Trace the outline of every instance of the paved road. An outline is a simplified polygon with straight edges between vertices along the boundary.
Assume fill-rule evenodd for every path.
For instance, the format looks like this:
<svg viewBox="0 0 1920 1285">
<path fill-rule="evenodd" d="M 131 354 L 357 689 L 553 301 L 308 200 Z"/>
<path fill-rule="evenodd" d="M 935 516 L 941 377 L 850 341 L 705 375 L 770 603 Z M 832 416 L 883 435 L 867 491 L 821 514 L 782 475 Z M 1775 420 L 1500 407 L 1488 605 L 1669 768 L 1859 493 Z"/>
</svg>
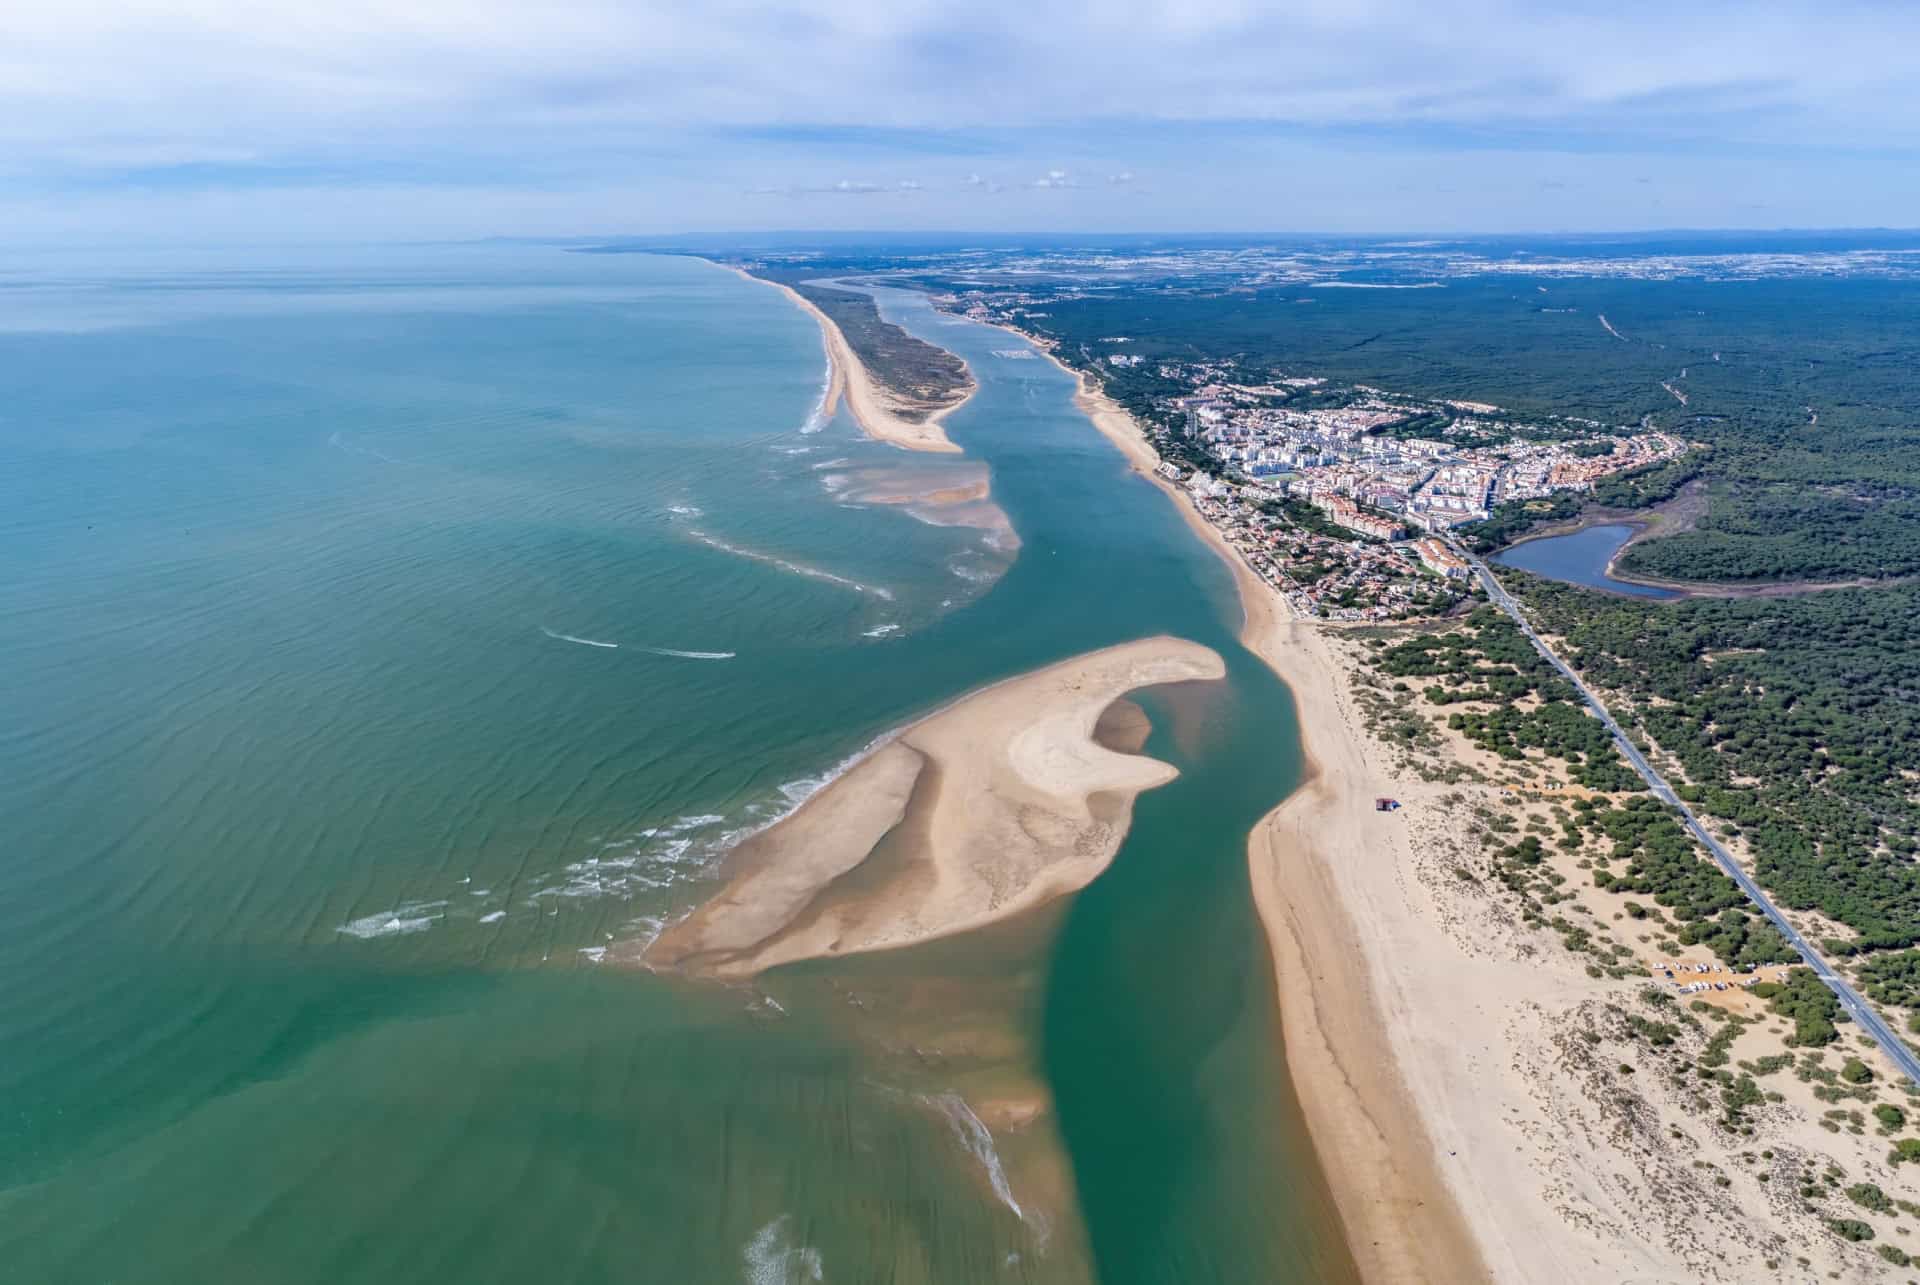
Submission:
<svg viewBox="0 0 1920 1285">
<path fill-rule="evenodd" d="M 1540 653 L 1579 691 L 1590 711 L 1606 725 L 1622 755 L 1646 781 L 1655 796 L 1678 812 L 1690 832 L 1703 844 L 1726 873 L 1777 928 L 1819 979 L 1832 989 L 1851 1018 L 1874 1039 L 1905 1075 L 1920 1085 L 1920 1060 L 1854 989 L 1834 971 L 1821 954 L 1787 919 L 1741 866 L 1704 825 L 1632 743 L 1603 704 L 1572 669 L 1536 633 L 1517 602 L 1502 587 L 1486 563 L 1456 544 L 1455 548 L 1468 562 L 1493 601 L 1512 617 Z"/>
</svg>

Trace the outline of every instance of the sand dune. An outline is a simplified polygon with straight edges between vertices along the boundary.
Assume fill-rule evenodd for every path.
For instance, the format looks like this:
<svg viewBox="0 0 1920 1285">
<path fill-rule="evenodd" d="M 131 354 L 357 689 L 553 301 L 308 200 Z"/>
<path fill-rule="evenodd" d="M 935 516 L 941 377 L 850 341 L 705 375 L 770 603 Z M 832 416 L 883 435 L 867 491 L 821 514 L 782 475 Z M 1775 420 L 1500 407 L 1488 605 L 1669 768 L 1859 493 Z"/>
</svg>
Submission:
<svg viewBox="0 0 1920 1285">
<path fill-rule="evenodd" d="M 651 967 L 736 979 L 787 962 L 902 946 L 975 929 L 1083 887 L 1106 868 L 1128 829 L 1134 796 L 1177 775 L 1169 764 L 1108 748 L 1140 724 L 1137 711 L 1108 712 L 1127 693 L 1151 685 L 1223 677 L 1223 661 L 1205 646 L 1159 636 L 1097 651 L 988 687 L 906 728 L 781 822 L 742 844 L 728 857 L 726 888 L 660 937 L 640 960 Z"/>
</svg>

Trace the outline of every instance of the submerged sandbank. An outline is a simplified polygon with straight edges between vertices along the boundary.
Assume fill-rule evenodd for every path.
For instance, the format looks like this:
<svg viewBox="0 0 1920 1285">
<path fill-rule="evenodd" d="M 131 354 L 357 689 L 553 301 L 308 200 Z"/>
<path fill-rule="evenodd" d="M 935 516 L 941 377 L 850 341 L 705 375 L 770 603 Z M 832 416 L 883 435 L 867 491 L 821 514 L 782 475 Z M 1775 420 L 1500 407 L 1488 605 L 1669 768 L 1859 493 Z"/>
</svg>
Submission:
<svg viewBox="0 0 1920 1285">
<path fill-rule="evenodd" d="M 1117 699 L 1147 686 L 1224 677 L 1221 657 L 1199 644 L 1164 636 L 1102 649 L 987 687 L 902 730 L 786 818 L 740 845 L 725 862 L 728 883 L 714 898 L 660 936 L 640 959 L 647 966 L 725 978 L 745 977 L 775 965 L 915 944 L 993 924 L 1083 887 L 1107 867 L 1127 831 L 1136 794 L 1173 779 L 1177 770 L 1161 761 L 1105 748 L 1129 718 L 1108 714 Z"/>
</svg>

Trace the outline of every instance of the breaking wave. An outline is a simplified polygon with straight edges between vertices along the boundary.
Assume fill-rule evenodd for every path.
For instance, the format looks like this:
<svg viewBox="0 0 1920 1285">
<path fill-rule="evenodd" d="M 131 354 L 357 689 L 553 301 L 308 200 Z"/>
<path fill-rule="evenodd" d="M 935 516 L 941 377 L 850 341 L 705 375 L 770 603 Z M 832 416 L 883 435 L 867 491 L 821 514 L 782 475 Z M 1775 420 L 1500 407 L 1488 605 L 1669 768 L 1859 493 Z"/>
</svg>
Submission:
<svg viewBox="0 0 1920 1285">
<path fill-rule="evenodd" d="M 403 903 L 392 910 L 356 918 L 338 927 L 336 932 L 363 940 L 421 932 L 429 928 L 434 922 L 444 918 L 444 910 L 448 903 L 441 901 Z"/>
<path fill-rule="evenodd" d="M 730 651 L 703 651 L 687 650 L 659 647 L 643 647 L 642 650 L 655 655 L 697 660 L 728 660 L 736 657 L 737 653 Z"/>
<path fill-rule="evenodd" d="M 804 434 L 814 434 L 823 430 L 831 420 L 830 405 L 832 398 L 834 370 L 830 354 L 824 368 L 819 395 L 813 408 L 809 413 L 800 430 Z"/>
<path fill-rule="evenodd" d="M 990 1131 L 958 1094 L 949 1092 L 924 1099 L 947 1118 L 961 1144 L 984 1168 L 993 1191 L 1009 1209 L 1024 1221 L 1027 1216 L 1013 1194 L 1005 1174 Z"/>
<path fill-rule="evenodd" d="M 770 554 L 737 546 L 702 532 L 695 531 L 691 533 L 699 542 L 717 550 L 775 567 L 803 577 L 836 584 L 856 592 L 870 595 L 889 601 L 893 599 L 893 593 L 886 588 L 868 585 L 845 576 L 819 568 L 798 563 Z"/>
<path fill-rule="evenodd" d="M 798 1285 L 802 1282 L 824 1280 L 820 1251 L 810 1247 L 789 1245 L 785 1241 L 785 1233 L 791 1215 L 782 1214 L 760 1229 L 743 1250 L 745 1285 Z"/>
</svg>

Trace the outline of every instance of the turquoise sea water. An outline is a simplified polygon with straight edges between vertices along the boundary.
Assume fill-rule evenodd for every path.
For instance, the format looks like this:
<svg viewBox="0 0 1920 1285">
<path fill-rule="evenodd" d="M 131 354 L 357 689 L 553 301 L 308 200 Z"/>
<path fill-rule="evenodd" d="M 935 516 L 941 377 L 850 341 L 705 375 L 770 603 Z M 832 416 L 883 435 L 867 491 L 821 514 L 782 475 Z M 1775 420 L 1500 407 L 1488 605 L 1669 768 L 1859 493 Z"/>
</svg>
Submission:
<svg viewBox="0 0 1920 1285">
<path fill-rule="evenodd" d="M 0 275 L 0 951 L 0 1253 L 10 1279 L 57 1281 L 620 1281 L 1323 1280 L 1346 1272 L 1344 1249 L 1283 1080 L 1268 961 L 1246 902 L 1244 832 L 1299 775 L 1287 695 L 1231 641 L 1237 617 L 1226 572 L 1069 404 L 1070 382 L 1005 334 L 937 317 L 913 296 L 887 295 L 888 313 L 971 361 L 982 391 L 950 421 L 1024 540 L 1011 564 L 979 534 L 844 500 L 845 480 L 902 457 L 814 414 L 824 373 L 818 331 L 774 292 L 693 261 L 489 246 L 165 261 L 11 263 Z M 783 812 L 876 735 L 979 684 L 1093 647 L 1166 630 L 1222 649 L 1231 679 L 1149 698 L 1156 752 L 1185 775 L 1139 802 L 1135 829 L 1107 877 L 1027 930 L 724 990 L 605 967 L 598 956 L 699 901 L 730 838 Z M 989 1140 L 945 1099 L 954 1066 L 894 1038 L 866 1000 L 903 983 L 1007 1037 L 1000 1061 L 1048 1086 L 1055 1112 Z M 1041 1153 L 1063 1144 L 1073 1198 L 1048 1202 Z"/>
</svg>

